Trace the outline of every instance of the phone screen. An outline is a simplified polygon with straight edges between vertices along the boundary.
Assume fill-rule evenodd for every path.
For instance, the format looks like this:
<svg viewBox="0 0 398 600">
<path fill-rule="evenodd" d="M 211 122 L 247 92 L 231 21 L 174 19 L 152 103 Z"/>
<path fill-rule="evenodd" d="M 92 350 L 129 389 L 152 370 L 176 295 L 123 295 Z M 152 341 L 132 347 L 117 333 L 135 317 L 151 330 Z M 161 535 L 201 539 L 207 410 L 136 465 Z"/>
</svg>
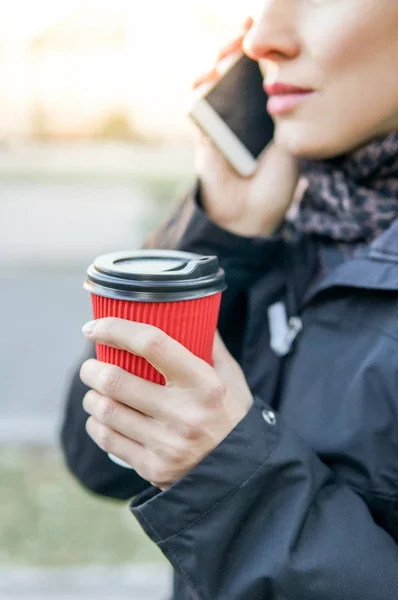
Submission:
<svg viewBox="0 0 398 600">
<path fill-rule="evenodd" d="M 270 115 L 266 112 L 267 96 L 263 87 L 263 76 L 257 62 L 243 55 L 212 89 L 206 95 L 206 99 L 215 112 L 222 118 L 233 132 L 256 159 L 272 139 L 274 132 L 274 125 Z"/>
</svg>

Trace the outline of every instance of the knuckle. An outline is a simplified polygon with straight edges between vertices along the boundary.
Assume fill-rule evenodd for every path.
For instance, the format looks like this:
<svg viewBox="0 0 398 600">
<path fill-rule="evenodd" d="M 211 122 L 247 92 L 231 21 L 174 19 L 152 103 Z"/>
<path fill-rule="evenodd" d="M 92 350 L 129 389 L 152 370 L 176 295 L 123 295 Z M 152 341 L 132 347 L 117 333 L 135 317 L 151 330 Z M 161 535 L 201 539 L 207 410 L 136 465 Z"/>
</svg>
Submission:
<svg viewBox="0 0 398 600">
<path fill-rule="evenodd" d="M 105 426 L 99 425 L 101 426 L 98 426 L 96 438 L 101 448 L 106 452 L 110 452 L 111 448 L 111 438 L 109 429 Z"/>
<path fill-rule="evenodd" d="M 117 392 L 121 385 L 121 372 L 118 367 L 113 367 L 107 366 L 102 369 L 100 374 L 100 378 L 101 390 L 107 395 L 111 396 Z"/>
<path fill-rule="evenodd" d="M 83 383 L 85 383 L 87 374 L 90 372 L 92 366 L 95 366 L 97 360 L 93 359 L 87 359 L 81 366 L 79 373 L 80 379 L 81 379 Z"/>
<path fill-rule="evenodd" d="M 112 423 L 115 417 L 116 405 L 111 399 L 107 398 L 102 398 L 98 406 L 98 418 L 103 424 L 108 425 Z"/>
<path fill-rule="evenodd" d="M 114 319 L 109 317 L 107 318 L 103 318 L 96 322 L 96 334 L 100 336 L 101 337 L 105 337 L 109 336 L 112 332 L 114 323 Z"/>
<path fill-rule="evenodd" d="M 95 394 L 94 390 L 89 390 L 85 395 L 83 399 L 83 407 L 86 412 L 91 413 L 92 411 L 92 407 L 93 407 L 96 394 Z"/>
<path fill-rule="evenodd" d="M 154 458 L 148 462 L 146 472 L 147 475 L 146 478 L 149 481 L 159 484 L 163 483 L 166 479 L 166 471 L 165 466 L 161 460 Z"/>
<path fill-rule="evenodd" d="M 187 454 L 189 450 L 188 443 L 188 439 L 185 437 L 181 438 L 175 438 L 169 441 L 166 449 L 165 454 L 170 461 L 174 464 L 179 465 L 184 461 Z"/>
<path fill-rule="evenodd" d="M 157 352 L 164 344 L 168 336 L 161 330 L 154 327 L 148 334 L 146 338 L 143 343 L 143 347 L 144 353 L 150 355 Z"/>
<path fill-rule="evenodd" d="M 200 399 L 209 387 L 209 377 L 212 377 L 212 370 L 210 366 L 206 364 L 202 364 L 198 370 L 196 374 L 196 380 L 191 388 Z"/>
<path fill-rule="evenodd" d="M 182 433 L 184 440 L 189 441 L 197 441 L 202 438 L 205 430 L 205 419 L 198 412 L 187 414 L 183 422 Z"/>
<path fill-rule="evenodd" d="M 220 406 L 224 403 L 225 397 L 227 393 L 227 385 L 221 381 L 217 380 L 209 384 L 208 388 L 206 392 L 206 405 L 212 407 L 216 408 Z"/>
</svg>

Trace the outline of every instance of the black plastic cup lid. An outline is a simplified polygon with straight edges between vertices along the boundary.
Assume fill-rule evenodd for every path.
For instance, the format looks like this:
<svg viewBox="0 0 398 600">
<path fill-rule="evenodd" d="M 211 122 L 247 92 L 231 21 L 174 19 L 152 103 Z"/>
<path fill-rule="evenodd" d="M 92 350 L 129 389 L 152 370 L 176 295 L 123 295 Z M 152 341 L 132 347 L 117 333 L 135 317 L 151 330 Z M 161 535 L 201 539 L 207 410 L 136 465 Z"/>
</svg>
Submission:
<svg viewBox="0 0 398 600">
<path fill-rule="evenodd" d="M 196 299 L 221 292 L 226 289 L 225 275 L 216 256 L 204 256 L 185 252 L 166 250 L 137 250 L 133 251 L 125 251 L 99 256 L 88 269 L 84 288 L 94 294 L 115 299 L 146 302 L 166 302 Z"/>
</svg>

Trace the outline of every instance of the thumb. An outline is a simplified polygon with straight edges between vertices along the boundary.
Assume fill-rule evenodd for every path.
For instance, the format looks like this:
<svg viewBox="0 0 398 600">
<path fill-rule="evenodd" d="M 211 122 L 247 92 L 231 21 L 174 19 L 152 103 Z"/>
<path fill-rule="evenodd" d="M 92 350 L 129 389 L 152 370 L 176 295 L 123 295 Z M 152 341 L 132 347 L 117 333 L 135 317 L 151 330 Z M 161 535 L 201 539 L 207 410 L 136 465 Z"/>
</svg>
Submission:
<svg viewBox="0 0 398 600">
<path fill-rule="evenodd" d="M 231 370 L 232 367 L 237 363 L 228 350 L 223 341 L 217 329 L 215 336 L 213 347 L 213 366 L 217 373 L 224 379 Z"/>
<path fill-rule="evenodd" d="M 217 330 L 213 347 L 213 367 L 221 381 L 226 384 L 227 388 L 231 393 L 227 395 L 232 403 L 230 406 L 231 410 L 238 411 L 236 414 L 240 414 L 241 418 L 246 415 L 253 403 L 253 396 L 242 370 L 238 363 L 230 353 L 226 347 Z"/>
</svg>

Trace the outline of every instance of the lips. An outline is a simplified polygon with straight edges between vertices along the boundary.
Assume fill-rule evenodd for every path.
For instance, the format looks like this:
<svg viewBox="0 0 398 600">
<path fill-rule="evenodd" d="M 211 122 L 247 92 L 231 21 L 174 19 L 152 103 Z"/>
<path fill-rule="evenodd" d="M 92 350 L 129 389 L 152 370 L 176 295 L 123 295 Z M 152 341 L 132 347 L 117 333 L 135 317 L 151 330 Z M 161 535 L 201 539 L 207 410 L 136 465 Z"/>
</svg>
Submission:
<svg viewBox="0 0 398 600">
<path fill-rule="evenodd" d="M 305 93 L 309 93 L 313 92 L 313 90 L 287 84 L 279 83 L 276 83 L 269 85 L 264 84 L 264 88 L 268 96 L 281 95 L 296 94 Z"/>
<path fill-rule="evenodd" d="M 282 83 L 275 83 L 271 85 L 264 85 L 264 89 L 268 96 L 267 109 L 269 114 L 274 115 L 279 115 L 285 113 L 290 112 L 305 100 L 309 96 L 314 93 L 314 90 Z"/>
</svg>

